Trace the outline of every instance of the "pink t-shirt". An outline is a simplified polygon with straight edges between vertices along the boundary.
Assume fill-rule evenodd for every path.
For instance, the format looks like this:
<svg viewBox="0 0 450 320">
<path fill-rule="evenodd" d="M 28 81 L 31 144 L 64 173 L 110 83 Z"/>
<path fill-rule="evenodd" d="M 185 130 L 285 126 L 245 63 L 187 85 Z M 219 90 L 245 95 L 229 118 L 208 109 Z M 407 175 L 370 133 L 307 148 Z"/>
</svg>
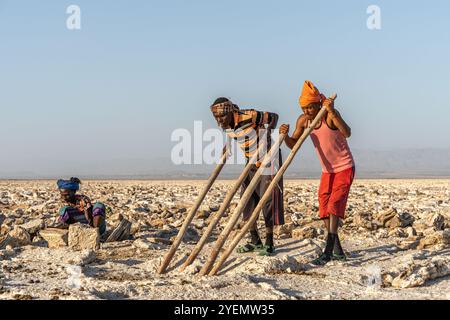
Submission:
<svg viewBox="0 0 450 320">
<path fill-rule="evenodd" d="M 345 170 L 354 167 L 355 163 L 346 139 L 342 133 L 338 130 L 334 130 L 329 128 L 325 120 L 323 119 L 319 128 L 312 131 L 311 135 L 310 135 L 317 152 L 322 165 L 322 171 L 326 173 L 337 173 Z"/>
</svg>

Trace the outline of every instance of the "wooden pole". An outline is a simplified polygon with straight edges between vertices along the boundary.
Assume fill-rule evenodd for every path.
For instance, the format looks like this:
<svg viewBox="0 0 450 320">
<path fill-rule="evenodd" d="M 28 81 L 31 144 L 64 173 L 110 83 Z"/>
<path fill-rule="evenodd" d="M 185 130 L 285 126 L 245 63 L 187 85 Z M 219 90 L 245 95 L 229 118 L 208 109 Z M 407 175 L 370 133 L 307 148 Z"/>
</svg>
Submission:
<svg viewBox="0 0 450 320">
<path fill-rule="evenodd" d="M 228 151 L 225 151 L 222 156 L 219 163 L 216 167 L 212 174 L 209 178 L 207 183 L 194 205 L 191 209 L 184 222 L 179 232 L 170 249 L 165 256 L 159 269 L 158 270 L 158 274 L 164 273 L 175 253 L 182 240 L 185 233 L 188 227 L 192 221 L 199 207 L 203 201 L 206 195 L 217 178 L 225 164 L 228 156 Z"/>
<path fill-rule="evenodd" d="M 257 150 L 253 156 L 245 167 L 243 171 L 231 189 L 227 194 L 216 215 L 214 216 L 206 230 L 188 258 L 180 268 L 180 272 L 184 271 L 186 267 L 193 263 L 205 244 L 207 240 L 222 217 L 227 209 L 237 191 L 242 184 L 244 180 L 248 175 L 251 169 L 258 159 L 259 155 L 263 151 L 267 144 L 265 137 L 260 143 Z"/>
<path fill-rule="evenodd" d="M 306 139 L 311 133 L 322 118 L 326 110 L 323 106 L 322 108 L 312 122 L 310 126 L 306 129 L 293 148 L 290 154 L 275 176 L 254 210 L 251 217 L 235 237 L 218 261 L 209 274 L 211 276 L 216 275 L 223 264 L 251 227 L 257 220 L 260 212 L 263 207 L 270 199 L 272 195 L 272 190 L 275 188 L 297 153 Z M 336 99 L 337 95 L 335 93 L 330 99 Z"/>
<path fill-rule="evenodd" d="M 279 148 L 283 141 L 284 141 L 285 135 L 280 135 L 278 140 L 272 147 L 269 153 L 265 155 L 261 165 L 255 174 L 253 178 L 243 194 L 239 203 L 232 214 L 228 223 L 222 232 L 219 236 L 213 249 L 207 261 L 200 271 L 198 275 L 202 276 L 207 274 L 213 265 L 219 253 L 225 242 L 235 226 L 239 218 L 242 211 L 245 207 L 261 179 L 261 177 L 267 165 L 271 162 L 275 155 L 279 152 Z"/>
</svg>

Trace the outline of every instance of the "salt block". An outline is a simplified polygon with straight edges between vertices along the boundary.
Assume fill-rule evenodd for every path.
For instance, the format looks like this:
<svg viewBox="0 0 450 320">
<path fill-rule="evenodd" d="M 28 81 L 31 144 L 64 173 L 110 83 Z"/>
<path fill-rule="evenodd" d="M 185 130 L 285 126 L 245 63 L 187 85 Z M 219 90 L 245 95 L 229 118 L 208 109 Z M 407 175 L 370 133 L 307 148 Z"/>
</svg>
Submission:
<svg viewBox="0 0 450 320">
<path fill-rule="evenodd" d="M 49 249 L 50 248 L 57 248 L 66 247 L 68 244 L 68 235 L 69 231 L 64 229 L 51 228 L 47 228 L 39 231 L 39 235 L 46 241 L 47 241 Z"/>
<path fill-rule="evenodd" d="M 69 230 L 68 243 L 70 248 L 74 250 L 84 250 L 88 249 L 95 250 L 99 249 L 100 245 L 100 236 L 98 228 L 93 228 L 88 225 L 82 224 L 74 224 L 69 226 Z"/>
</svg>

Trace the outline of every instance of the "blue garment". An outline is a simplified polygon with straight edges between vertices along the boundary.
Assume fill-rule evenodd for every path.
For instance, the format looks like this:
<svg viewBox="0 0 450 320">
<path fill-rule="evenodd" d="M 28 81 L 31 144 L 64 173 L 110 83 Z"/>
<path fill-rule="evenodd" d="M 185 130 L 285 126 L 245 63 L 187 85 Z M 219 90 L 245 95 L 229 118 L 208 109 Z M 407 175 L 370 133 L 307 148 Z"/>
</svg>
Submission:
<svg viewBox="0 0 450 320">
<path fill-rule="evenodd" d="M 61 179 L 57 181 L 57 185 L 59 189 L 61 189 L 77 191 L 79 190 L 79 183 L 68 180 L 63 180 Z"/>
</svg>

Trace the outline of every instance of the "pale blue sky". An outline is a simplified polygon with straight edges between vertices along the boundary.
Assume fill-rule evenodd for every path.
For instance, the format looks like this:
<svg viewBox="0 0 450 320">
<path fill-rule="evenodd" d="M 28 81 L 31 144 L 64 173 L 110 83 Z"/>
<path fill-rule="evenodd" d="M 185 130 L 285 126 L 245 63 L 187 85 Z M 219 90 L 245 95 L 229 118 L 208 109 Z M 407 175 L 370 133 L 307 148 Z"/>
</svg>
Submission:
<svg viewBox="0 0 450 320">
<path fill-rule="evenodd" d="M 0 104 L 1 108 L 0 143 L 0 172 L 21 171 L 50 172 L 52 168 L 75 171 L 107 158 L 135 158 L 170 157 L 170 133 L 177 128 L 193 129 L 193 120 L 205 120 L 205 127 L 216 126 L 208 108 L 215 96 L 228 96 L 238 104 L 279 113 L 281 122 L 293 124 L 300 112 L 297 102 L 303 80 L 312 80 L 326 95 L 336 91 L 339 96 L 336 106 L 353 129 L 351 147 L 373 149 L 423 147 L 450 147 L 450 106 L 447 95 L 450 89 L 450 6 L 447 1 L 253 1 L 156 1 L 56 0 L 50 1 L 0 0 Z M 66 8 L 71 4 L 80 5 L 82 12 L 82 30 L 72 32 L 66 28 Z M 367 8 L 372 3 L 381 7 L 382 29 L 378 31 L 367 30 Z"/>
</svg>

